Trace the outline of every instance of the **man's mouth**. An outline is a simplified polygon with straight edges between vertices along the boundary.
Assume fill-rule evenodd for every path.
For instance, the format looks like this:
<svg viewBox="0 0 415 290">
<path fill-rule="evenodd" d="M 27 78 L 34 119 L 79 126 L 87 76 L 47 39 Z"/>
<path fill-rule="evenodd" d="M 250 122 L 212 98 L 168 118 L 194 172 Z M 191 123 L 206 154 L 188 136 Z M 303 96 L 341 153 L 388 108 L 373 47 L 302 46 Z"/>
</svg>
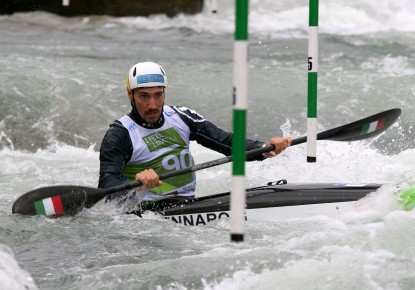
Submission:
<svg viewBox="0 0 415 290">
<path fill-rule="evenodd" d="M 148 116 L 153 116 L 158 114 L 158 110 L 150 110 L 152 111 L 147 111 L 145 114 Z"/>
</svg>

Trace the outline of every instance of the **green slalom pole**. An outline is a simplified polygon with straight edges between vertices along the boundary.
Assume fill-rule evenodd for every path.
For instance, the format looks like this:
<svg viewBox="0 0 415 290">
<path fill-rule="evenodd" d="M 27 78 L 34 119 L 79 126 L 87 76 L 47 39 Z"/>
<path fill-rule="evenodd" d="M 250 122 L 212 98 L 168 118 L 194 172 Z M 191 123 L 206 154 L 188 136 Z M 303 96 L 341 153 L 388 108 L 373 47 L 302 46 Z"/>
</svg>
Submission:
<svg viewBox="0 0 415 290">
<path fill-rule="evenodd" d="M 247 61 L 248 57 L 248 0 L 236 0 L 236 11 L 234 51 L 234 68 L 233 106 L 233 126 L 232 149 L 232 181 L 230 201 L 230 223 L 231 241 L 240 242 L 244 241 L 245 225 L 245 218 L 244 214 L 245 206 L 245 186 L 246 132 L 246 119 L 248 84 L 248 65 Z"/>
<path fill-rule="evenodd" d="M 307 162 L 316 162 L 317 121 L 317 90 L 318 68 L 318 12 L 319 4 L 318 0 L 310 0 L 309 5 L 309 28 L 308 51 L 308 102 L 307 125 Z"/>
</svg>

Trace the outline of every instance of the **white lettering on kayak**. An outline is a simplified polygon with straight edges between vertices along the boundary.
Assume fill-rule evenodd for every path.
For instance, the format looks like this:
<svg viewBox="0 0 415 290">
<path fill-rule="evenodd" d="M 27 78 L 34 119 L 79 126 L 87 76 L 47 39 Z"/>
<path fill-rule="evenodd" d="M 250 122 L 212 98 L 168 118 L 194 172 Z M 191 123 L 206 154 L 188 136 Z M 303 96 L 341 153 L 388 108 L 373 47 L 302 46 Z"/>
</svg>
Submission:
<svg viewBox="0 0 415 290">
<path fill-rule="evenodd" d="M 184 215 L 166 216 L 165 219 L 170 219 L 175 222 L 181 224 L 188 226 L 192 226 L 205 225 L 209 222 L 220 219 L 225 218 L 229 218 L 229 212 L 213 212 L 215 213 L 210 213 L 190 214 Z"/>
</svg>

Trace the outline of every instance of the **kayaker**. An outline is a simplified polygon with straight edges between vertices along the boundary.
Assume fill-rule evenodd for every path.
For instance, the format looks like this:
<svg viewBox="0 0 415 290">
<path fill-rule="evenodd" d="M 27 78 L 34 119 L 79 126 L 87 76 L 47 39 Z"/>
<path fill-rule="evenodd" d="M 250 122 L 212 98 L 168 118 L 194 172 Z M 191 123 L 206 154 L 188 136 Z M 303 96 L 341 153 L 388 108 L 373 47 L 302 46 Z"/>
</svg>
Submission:
<svg viewBox="0 0 415 290">
<path fill-rule="evenodd" d="M 140 180 L 145 187 L 142 200 L 146 201 L 164 198 L 192 199 L 195 195 L 196 181 L 194 173 L 185 174 L 165 180 L 159 180 L 159 174 L 192 166 L 194 161 L 189 148 L 189 142 L 193 140 L 206 147 L 228 156 L 231 155 L 231 144 L 232 134 L 219 128 L 192 109 L 165 104 L 165 95 L 167 84 L 167 77 L 163 67 L 153 62 L 141 62 L 132 66 L 126 78 L 127 92 L 132 108 L 130 113 L 113 122 L 103 138 L 100 149 L 100 171 L 98 188 L 107 188 L 115 186 L 131 180 Z M 275 145 L 275 150 L 259 156 L 252 160 L 262 160 L 268 157 L 274 157 L 291 145 L 291 139 L 274 137 L 266 143 L 247 139 L 246 150 L 250 150 L 271 144 Z M 110 198 L 121 197 L 123 193 L 111 195 Z"/>
</svg>

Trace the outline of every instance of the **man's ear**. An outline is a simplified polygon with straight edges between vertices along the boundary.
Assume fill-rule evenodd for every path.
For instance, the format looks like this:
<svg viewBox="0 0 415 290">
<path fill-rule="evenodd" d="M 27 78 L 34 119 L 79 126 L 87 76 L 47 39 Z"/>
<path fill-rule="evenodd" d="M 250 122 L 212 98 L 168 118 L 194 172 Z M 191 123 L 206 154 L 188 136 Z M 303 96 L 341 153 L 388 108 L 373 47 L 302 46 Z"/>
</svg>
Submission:
<svg viewBox="0 0 415 290">
<path fill-rule="evenodd" d="M 128 97 L 131 101 L 133 98 L 133 94 L 131 90 L 128 90 L 128 87 L 127 90 Z"/>
</svg>

